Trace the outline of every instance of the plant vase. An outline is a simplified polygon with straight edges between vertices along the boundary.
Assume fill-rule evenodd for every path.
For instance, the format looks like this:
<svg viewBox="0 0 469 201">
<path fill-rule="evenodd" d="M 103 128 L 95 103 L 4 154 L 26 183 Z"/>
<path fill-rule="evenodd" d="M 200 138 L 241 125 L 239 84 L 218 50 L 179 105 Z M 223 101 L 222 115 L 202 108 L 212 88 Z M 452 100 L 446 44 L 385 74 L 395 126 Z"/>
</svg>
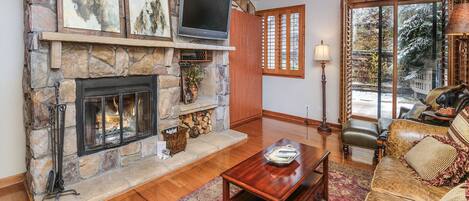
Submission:
<svg viewBox="0 0 469 201">
<path fill-rule="evenodd" d="M 191 102 L 195 102 L 197 100 L 198 96 L 198 86 L 196 85 L 191 85 L 188 87 L 190 92 L 192 96 L 192 98 Z"/>
<path fill-rule="evenodd" d="M 181 71 L 182 77 L 182 84 L 183 88 L 182 90 L 183 98 L 183 102 L 186 104 L 194 103 L 197 100 L 199 92 L 199 87 L 205 75 L 205 70 L 197 64 L 191 64 L 190 67 L 185 68 Z"/>
</svg>

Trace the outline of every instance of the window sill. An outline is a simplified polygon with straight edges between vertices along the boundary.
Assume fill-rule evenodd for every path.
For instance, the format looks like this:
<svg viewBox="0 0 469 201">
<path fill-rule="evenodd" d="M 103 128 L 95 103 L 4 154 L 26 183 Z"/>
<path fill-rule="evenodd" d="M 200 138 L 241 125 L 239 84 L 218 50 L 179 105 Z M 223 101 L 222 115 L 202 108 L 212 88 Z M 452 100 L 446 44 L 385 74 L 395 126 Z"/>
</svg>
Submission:
<svg viewBox="0 0 469 201">
<path fill-rule="evenodd" d="M 304 74 L 302 75 L 293 75 L 285 74 L 269 73 L 263 72 L 263 76 L 267 76 L 280 77 L 292 78 L 297 79 L 304 79 Z"/>
</svg>

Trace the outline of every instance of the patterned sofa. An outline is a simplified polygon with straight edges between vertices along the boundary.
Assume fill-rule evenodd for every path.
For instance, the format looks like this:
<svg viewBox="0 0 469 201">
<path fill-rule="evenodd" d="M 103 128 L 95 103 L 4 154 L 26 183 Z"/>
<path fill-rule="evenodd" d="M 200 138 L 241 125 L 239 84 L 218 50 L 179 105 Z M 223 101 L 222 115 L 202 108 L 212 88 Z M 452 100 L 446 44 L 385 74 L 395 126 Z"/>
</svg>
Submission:
<svg viewBox="0 0 469 201">
<path fill-rule="evenodd" d="M 418 180 L 414 175 L 412 170 L 404 165 L 399 159 L 408 152 L 415 141 L 422 139 L 428 135 L 447 135 L 448 127 L 442 127 L 430 125 L 408 120 L 395 120 L 390 127 L 390 131 L 386 145 L 386 156 L 381 159 L 375 170 L 371 186 L 371 191 L 367 196 L 366 201 L 383 201 L 406 200 L 418 200 L 425 201 L 440 200 L 452 188 L 446 187 L 435 187 L 424 183 Z"/>
</svg>

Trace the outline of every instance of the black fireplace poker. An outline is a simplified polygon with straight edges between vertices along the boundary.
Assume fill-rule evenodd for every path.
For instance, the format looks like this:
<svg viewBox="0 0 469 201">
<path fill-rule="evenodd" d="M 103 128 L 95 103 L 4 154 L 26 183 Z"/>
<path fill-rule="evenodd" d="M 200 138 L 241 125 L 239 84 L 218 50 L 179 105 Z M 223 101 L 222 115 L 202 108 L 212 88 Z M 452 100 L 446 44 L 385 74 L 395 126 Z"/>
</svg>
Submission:
<svg viewBox="0 0 469 201">
<path fill-rule="evenodd" d="M 68 190 L 65 190 L 63 176 L 63 163 L 64 141 L 65 122 L 66 104 L 59 104 L 59 89 L 60 83 L 56 82 L 54 86 L 55 88 L 55 103 L 49 107 L 49 115 L 50 133 L 51 141 L 52 163 L 52 169 L 49 173 L 46 187 L 47 193 L 43 198 L 43 200 L 55 198 L 58 201 L 60 197 L 67 195 L 80 195 L 77 191 L 72 189 Z"/>
</svg>

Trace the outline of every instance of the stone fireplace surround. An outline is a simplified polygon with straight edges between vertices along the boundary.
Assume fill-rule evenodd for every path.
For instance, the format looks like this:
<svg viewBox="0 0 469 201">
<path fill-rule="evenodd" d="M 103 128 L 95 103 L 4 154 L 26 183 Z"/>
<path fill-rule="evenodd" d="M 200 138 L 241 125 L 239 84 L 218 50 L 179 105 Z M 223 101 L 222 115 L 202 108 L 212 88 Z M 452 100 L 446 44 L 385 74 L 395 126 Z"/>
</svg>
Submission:
<svg viewBox="0 0 469 201">
<path fill-rule="evenodd" d="M 23 77 L 23 88 L 25 100 L 24 108 L 24 118 L 27 142 L 26 146 L 27 151 L 26 162 L 27 170 L 26 179 L 29 191 L 34 199 L 40 199 L 45 192 L 47 176 L 52 165 L 48 124 L 48 106 L 55 102 L 53 84 L 58 81 L 60 85 L 59 93 L 60 97 L 59 102 L 68 105 L 65 117 L 65 131 L 63 172 L 66 186 L 75 185 L 94 178 L 112 170 L 117 170 L 132 166 L 139 161 L 144 161 L 156 154 L 156 141 L 159 135 L 150 137 L 116 148 L 109 149 L 85 156 L 79 157 L 77 153 L 76 105 L 76 79 L 91 79 L 109 77 L 118 77 L 152 75 L 157 75 L 158 106 L 157 123 L 158 131 L 178 125 L 181 112 L 179 50 L 175 48 L 173 58 L 169 65 L 165 60 L 165 53 L 168 48 L 133 47 L 127 46 L 90 44 L 84 43 L 63 43 L 61 55 L 62 64 L 59 69 L 52 69 L 50 59 L 51 55 L 49 42 L 39 40 L 38 35 L 42 32 L 57 32 L 56 0 L 27 0 L 25 4 L 25 63 Z M 228 51 L 214 51 L 213 61 L 202 65 L 207 71 L 206 79 L 203 81 L 200 93 L 204 100 L 209 100 L 215 104 L 213 115 L 213 129 L 217 132 L 226 131 L 229 127 L 229 88 Z M 223 45 L 227 42 L 196 40 L 179 37 L 173 33 L 174 41 L 188 42 L 196 44 L 214 44 Z M 176 31 L 178 13 L 175 0 L 170 0 L 172 7 L 173 32 Z"/>
</svg>

